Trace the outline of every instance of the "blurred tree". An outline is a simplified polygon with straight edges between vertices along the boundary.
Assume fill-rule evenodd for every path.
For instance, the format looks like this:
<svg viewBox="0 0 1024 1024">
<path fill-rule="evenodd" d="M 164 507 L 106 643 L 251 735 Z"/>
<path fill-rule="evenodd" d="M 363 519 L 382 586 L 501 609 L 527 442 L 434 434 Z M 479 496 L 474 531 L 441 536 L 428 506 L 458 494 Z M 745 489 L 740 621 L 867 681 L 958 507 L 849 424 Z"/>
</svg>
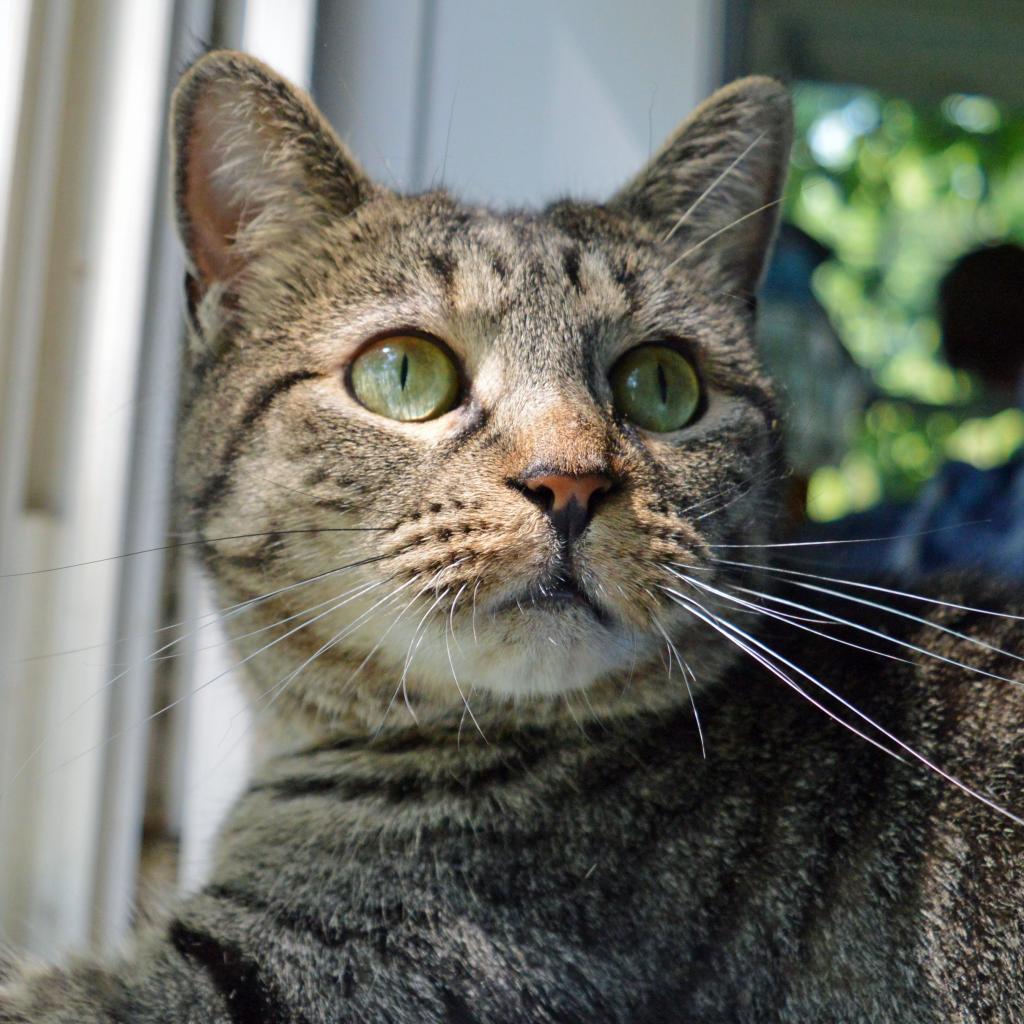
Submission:
<svg viewBox="0 0 1024 1024">
<path fill-rule="evenodd" d="M 837 464 L 818 467 L 810 479 L 807 514 L 818 520 L 834 519 L 885 500 L 908 500 L 950 456 L 983 468 L 1003 464 L 1024 442 L 1024 411 L 998 410 L 967 375 L 952 370 L 938 357 L 937 285 L 944 272 L 963 253 L 993 239 L 1024 240 L 1024 122 L 985 96 L 951 95 L 935 108 L 918 107 L 859 88 L 802 83 L 795 91 L 797 131 L 785 218 L 831 249 L 832 256 L 815 269 L 811 284 L 851 356 L 871 377 L 875 390 L 860 419 L 850 448 Z"/>
</svg>

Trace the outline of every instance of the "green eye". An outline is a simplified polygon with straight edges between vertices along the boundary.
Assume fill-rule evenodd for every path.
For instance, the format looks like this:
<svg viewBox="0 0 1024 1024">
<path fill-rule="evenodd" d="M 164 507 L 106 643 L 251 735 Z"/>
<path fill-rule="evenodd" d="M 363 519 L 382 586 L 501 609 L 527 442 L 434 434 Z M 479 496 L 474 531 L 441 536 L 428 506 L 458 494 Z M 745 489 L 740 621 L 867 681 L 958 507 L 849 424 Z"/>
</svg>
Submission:
<svg viewBox="0 0 1024 1024">
<path fill-rule="evenodd" d="M 701 391 L 699 379 L 691 362 L 672 347 L 658 344 L 645 344 L 632 349 L 620 358 L 611 371 L 610 378 L 615 404 L 619 411 L 637 425 L 647 430 L 663 433 L 680 429 L 692 420 L 700 405 Z"/>
<path fill-rule="evenodd" d="M 418 336 L 398 336 L 382 339 L 370 345 L 352 363 L 350 374 L 351 386 L 357 400 L 372 412 L 400 421 L 422 421 L 438 417 L 455 406 L 459 390 L 459 375 L 453 360 L 440 345 Z"/>
</svg>

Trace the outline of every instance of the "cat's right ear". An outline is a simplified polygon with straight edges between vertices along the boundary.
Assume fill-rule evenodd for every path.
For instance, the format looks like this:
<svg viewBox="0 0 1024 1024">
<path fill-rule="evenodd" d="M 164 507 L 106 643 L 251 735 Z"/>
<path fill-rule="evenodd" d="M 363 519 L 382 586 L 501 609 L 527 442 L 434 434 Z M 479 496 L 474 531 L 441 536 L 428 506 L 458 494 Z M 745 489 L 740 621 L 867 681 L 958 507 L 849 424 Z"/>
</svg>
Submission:
<svg viewBox="0 0 1024 1024">
<path fill-rule="evenodd" d="M 187 252 L 194 302 L 216 284 L 230 293 L 242 273 L 321 224 L 343 217 L 367 200 L 384 192 L 363 173 L 309 97 L 255 58 L 231 51 L 214 51 L 197 60 L 183 76 L 172 98 L 171 135 L 176 211 L 179 232 Z"/>
<path fill-rule="evenodd" d="M 677 254 L 675 263 L 712 265 L 718 280 L 732 292 L 752 297 L 756 292 L 777 226 L 792 137 L 792 109 L 788 91 L 774 79 L 757 76 L 741 79 L 718 90 L 677 129 L 646 167 L 609 202 L 611 208 L 648 223 L 664 244 Z"/>
</svg>

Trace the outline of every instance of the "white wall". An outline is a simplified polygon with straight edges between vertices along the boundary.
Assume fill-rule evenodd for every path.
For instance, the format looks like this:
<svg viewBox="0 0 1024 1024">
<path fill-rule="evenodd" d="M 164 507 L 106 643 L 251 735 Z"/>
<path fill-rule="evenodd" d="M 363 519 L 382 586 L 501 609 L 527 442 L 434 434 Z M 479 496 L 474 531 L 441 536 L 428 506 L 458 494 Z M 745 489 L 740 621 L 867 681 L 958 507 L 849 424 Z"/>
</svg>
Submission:
<svg viewBox="0 0 1024 1024">
<path fill-rule="evenodd" d="M 370 172 L 404 188 L 421 189 L 442 182 L 466 197 L 506 205 L 533 204 L 564 194 L 597 198 L 609 194 L 635 171 L 678 121 L 721 81 L 723 0 L 553 0 L 357 0 L 348 4 L 323 6 L 314 85 L 318 100 Z"/>
</svg>

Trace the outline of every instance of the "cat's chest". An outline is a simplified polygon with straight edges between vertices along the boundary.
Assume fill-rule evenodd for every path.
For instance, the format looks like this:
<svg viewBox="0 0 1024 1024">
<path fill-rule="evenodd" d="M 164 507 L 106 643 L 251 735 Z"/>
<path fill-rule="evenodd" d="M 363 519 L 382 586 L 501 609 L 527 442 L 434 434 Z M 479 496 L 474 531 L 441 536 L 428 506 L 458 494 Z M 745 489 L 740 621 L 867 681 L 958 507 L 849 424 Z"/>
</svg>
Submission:
<svg viewBox="0 0 1024 1024">
<path fill-rule="evenodd" d="M 892 870 L 896 851 L 878 840 L 877 796 L 885 793 L 885 773 L 874 776 L 870 802 L 849 775 L 868 779 L 864 762 L 829 772 L 828 746 L 805 747 L 818 758 L 817 777 L 781 759 L 776 731 L 766 730 L 760 750 L 711 749 L 707 761 L 684 747 L 654 757 L 654 742 L 631 744 L 632 772 L 591 764 L 555 799 L 534 803 L 533 817 L 487 797 L 462 806 L 452 794 L 404 793 L 412 801 L 443 800 L 448 823 L 406 832 L 378 828 L 382 802 L 400 808 L 403 793 L 364 794 L 361 820 L 351 807 L 343 814 L 325 790 L 278 801 L 279 827 L 273 844 L 265 831 L 243 855 L 227 859 L 209 897 L 223 926 L 247 934 L 267 921 L 261 940 L 307 965 L 310 987 L 293 997 L 339 1000 L 338 1005 L 376 1005 L 374 978 L 387 977 L 391 996 L 427 1019 L 450 999 L 464 999 L 467 1014 L 439 1020 L 758 1020 L 759 1008 L 787 1004 L 806 976 L 835 977 L 837 990 L 883 977 L 894 991 L 911 970 L 900 947 L 904 929 L 894 909 L 908 888 Z M 707 739 L 713 742 L 726 722 L 711 718 Z M 831 774 L 832 788 L 819 786 Z"/>
</svg>

